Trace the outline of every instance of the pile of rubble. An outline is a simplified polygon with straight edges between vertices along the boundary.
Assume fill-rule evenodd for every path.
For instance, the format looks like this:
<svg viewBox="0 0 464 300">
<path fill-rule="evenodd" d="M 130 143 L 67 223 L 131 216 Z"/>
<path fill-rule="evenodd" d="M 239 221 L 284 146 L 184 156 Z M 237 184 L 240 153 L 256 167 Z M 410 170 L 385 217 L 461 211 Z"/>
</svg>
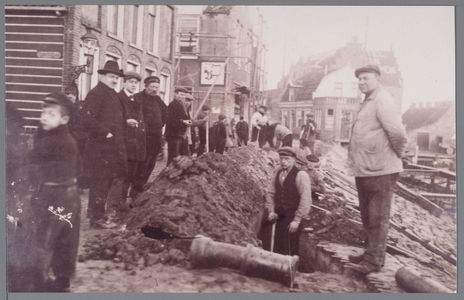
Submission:
<svg viewBox="0 0 464 300">
<path fill-rule="evenodd" d="M 148 266 L 159 262 L 177 264 L 185 263 L 192 239 L 199 234 L 210 237 L 216 241 L 230 243 L 245 246 L 249 243 L 255 246 L 259 245 L 259 241 L 256 237 L 262 215 L 265 192 L 274 168 L 270 164 L 264 151 L 250 146 L 238 148 L 230 151 L 225 155 L 207 153 L 198 158 L 183 157 L 162 171 L 150 187 L 134 201 L 132 210 L 121 222 L 123 230 L 107 232 L 92 238 L 83 244 L 83 253 L 80 257 L 81 261 L 89 259 L 105 259 L 126 262 L 126 268 L 136 265 Z"/>
</svg>

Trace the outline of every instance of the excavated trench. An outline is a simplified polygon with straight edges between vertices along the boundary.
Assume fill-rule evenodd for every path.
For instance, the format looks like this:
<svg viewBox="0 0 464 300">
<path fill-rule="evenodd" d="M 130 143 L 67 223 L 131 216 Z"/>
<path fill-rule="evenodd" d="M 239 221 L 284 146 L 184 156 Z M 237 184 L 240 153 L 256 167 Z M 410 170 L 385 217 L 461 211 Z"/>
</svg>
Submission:
<svg viewBox="0 0 464 300">
<path fill-rule="evenodd" d="M 116 263 L 123 262 L 126 270 L 141 267 L 149 267 L 157 264 L 176 265 L 190 269 L 189 254 L 192 241 L 196 235 L 208 236 L 215 241 L 242 246 L 261 246 L 257 236 L 262 217 L 265 191 L 275 168 L 274 161 L 266 152 L 250 146 L 234 149 L 223 155 L 208 153 L 198 158 L 184 157 L 162 171 L 145 192 L 140 195 L 132 204 L 132 210 L 127 215 L 121 216 L 119 229 L 106 231 L 92 237 L 85 242 L 79 260 L 111 260 Z M 347 280 L 353 283 L 351 289 L 336 288 L 328 287 L 331 292 L 404 292 L 394 283 L 394 272 L 403 264 L 412 262 L 402 257 L 387 255 L 388 264 L 383 275 L 361 279 L 357 278 L 354 284 L 345 267 L 349 254 L 360 254 L 365 238 L 365 232 L 360 222 L 359 212 L 353 209 L 353 198 L 331 181 L 326 179 L 327 194 L 313 203 L 316 207 L 311 208 L 309 219 L 301 222 L 304 229 L 300 239 L 300 259 L 298 281 L 307 283 L 306 291 L 314 290 L 314 283 L 308 283 L 311 279 L 327 277 L 328 283 Z M 420 248 L 394 233 L 388 239 L 396 244 L 407 245 L 412 252 Z M 438 259 L 426 271 L 449 267 Z M 444 276 L 443 280 L 453 278 L 453 269 L 447 269 L 450 276 Z"/>
</svg>

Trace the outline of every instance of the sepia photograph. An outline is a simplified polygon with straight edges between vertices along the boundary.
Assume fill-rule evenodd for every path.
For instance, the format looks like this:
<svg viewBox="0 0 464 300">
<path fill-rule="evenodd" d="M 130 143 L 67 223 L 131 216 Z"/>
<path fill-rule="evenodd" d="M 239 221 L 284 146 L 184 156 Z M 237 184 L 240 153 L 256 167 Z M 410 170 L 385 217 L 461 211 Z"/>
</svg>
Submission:
<svg viewBox="0 0 464 300">
<path fill-rule="evenodd" d="M 7 293 L 312 293 L 457 293 L 456 68 L 456 27 L 455 6 L 161 5 L 5 5 L 5 35 L 6 261 Z"/>
</svg>

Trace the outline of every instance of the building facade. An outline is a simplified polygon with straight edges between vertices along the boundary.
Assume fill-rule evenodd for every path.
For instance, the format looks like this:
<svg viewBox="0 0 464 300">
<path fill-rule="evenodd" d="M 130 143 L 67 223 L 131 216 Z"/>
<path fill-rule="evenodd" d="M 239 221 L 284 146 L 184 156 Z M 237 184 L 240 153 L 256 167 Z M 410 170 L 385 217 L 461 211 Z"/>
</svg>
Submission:
<svg viewBox="0 0 464 300">
<path fill-rule="evenodd" d="M 90 89 L 98 83 L 98 69 L 102 68 L 107 60 L 116 60 L 124 71 L 137 71 L 144 78 L 153 74 L 161 78 L 160 95 L 167 104 L 171 99 L 172 95 L 175 55 L 177 7 L 168 5 L 72 5 L 34 6 L 6 6 L 6 100 L 22 111 L 29 128 L 36 128 L 39 120 L 41 101 L 44 95 L 53 92 L 61 92 L 68 86 L 78 87 L 79 99 L 84 99 Z M 83 42 L 83 37 L 89 35 L 96 38 L 97 43 L 91 47 Z M 123 85 L 121 80 L 118 89 Z M 141 82 L 140 90 L 144 88 Z"/>
<path fill-rule="evenodd" d="M 403 115 L 403 121 L 406 127 L 409 139 L 411 153 L 414 153 L 416 145 L 419 152 L 424 153 L 449 154 L 451 155 L 455 153 L 456 146 L 455 142 L 456 126 L 456 116 L 455 105 L 453 101 L 441 101 L 439 102 L 413 103 Z"/>
<path fill-rule="evenodd" d="M 349 141 L 352 124 L 362 98 L 358 85 L 358 81 L 354 74 L 355 70 L 363 65 L 370 64 L 378 65 L 382 74 L 379 81 L 393 96 L 401 107 L 402 97 L 402 78 L 393 51 L 364 51 L 362 47 L 354 38 L 347 46 L 336 50 L 311 57 L 301 61 L 291 68 L 290 74 L 284 79 L 287 83 L 283 86 L 284 92 L 279 107 L 281 111 L 281 121 L 294 132 L 298 131 L 305 122 L 305 115 L 310 111 L 314 113 L 320 140 L 344 143 Z"/>
<path fill-rule="evenodd" d="M 256 74 L 259 69 L 258 60 L 259 60 L 258 49 L 260 45 L 252 15 L 251 8 L 244 6 L 205 6 L 201 13 L 193 14 L 179 14 L 179 40 L 177 54 L 180 61 L 176 81 L 176 85 L 185 87 L 193 92 L 196 100 L 193 105 L 193 112 L 197 111 L 203 100 L 206 99 L 204 103 L 211 107 L 211 120 L 216 120 L 219 113 L 223 113 L 228 117 L 237 119 L 243 115 L 247 120 L 253 112 L 252 105 L 253 90 L 256 86 Z"/>
</svg>

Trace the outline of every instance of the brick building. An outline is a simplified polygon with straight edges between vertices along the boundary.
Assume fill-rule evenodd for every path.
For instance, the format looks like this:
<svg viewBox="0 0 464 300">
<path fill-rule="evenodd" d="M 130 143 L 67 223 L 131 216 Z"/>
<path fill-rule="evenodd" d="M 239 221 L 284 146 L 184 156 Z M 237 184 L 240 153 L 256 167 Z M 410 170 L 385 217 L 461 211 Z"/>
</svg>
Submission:
<svg viewBox="0 0 464 300">
<path fill-rule="evenodd" d="M 367 51 L 362 49 L 362 45 L 354 40 L 346 46 L 333 51 L 313 56 L 307 59 L 303 59 L 291 68 L 290 74 L 285 78 L 286 84 L 279 84 L 285 90 L 279 104 L 281 112 L 281 122 L 295 132 L 306 120 L 305 114 L 311 111 L 315 114 L 315 120 L 318 126 L 320 140 L 345 143 L 349 141 L 352 123 L 362 98 L 354 72 L 358 68 L 363 65 L 372 64 L 378 65 L 382 73 L 380 80 L 381 84 L 391 93 L 401 107 L 402 97 L 402 78 L 393 51 Z"/>
<path fill-rule="evenodd" d="M 256 74 L 259 69 L 259 61 L 261 57 L 257 50 L 260 44 L 258 38 L 256 26 L 253 21 L 251 8 L 244 6 L 205 6 L 201 12 L 195 14 L 179 13 L 179 40 L 178 57 L 180 61 L 175 85 L 183 86 L 191 90 L 197 99 L 194 103 L 193 112 L 197 110 L 200 103 L 204 98 L 216 79 L 215 85 L 205 103 L 212 108 L 212 115 L 211 120 L 216 120 L 219 113 L 223 113 L 228 117 L 238 119 L 242 114 L 247 120 L 254 111 L 250 104 L 250 98 L 259 91 Z M 227 66 L 223 67 L 227 60 Z"/>
<path fill-rule="evenodd" d="M 160 94 L 165 102 L 169 104 L 172 94 L 175 59 L 176 25 L 177 11 L 176 7 L 167 5 L 71 5 L 31 6 L 6 6 L 6 101 L 12 102 L 23 114 L 26 119 L 28 127 L 33 128 L 37 126 L 40 113 L 41 98 L 51 92 L 60 92 L 67 86 L 77 84 L 80 99 L 84 99 L 89 90 L 98 83 L 98 69 L 102 68 L 107 60 L 116 60 L 124 71 L 137 71 L 144 77 L 156 74 L 161 80 Z M 96 47 L 87 47 L 82 38 L 88 34 L 97 40 Z M 143 90 L 143 82 L 139 88 Z"/>
</svg>

